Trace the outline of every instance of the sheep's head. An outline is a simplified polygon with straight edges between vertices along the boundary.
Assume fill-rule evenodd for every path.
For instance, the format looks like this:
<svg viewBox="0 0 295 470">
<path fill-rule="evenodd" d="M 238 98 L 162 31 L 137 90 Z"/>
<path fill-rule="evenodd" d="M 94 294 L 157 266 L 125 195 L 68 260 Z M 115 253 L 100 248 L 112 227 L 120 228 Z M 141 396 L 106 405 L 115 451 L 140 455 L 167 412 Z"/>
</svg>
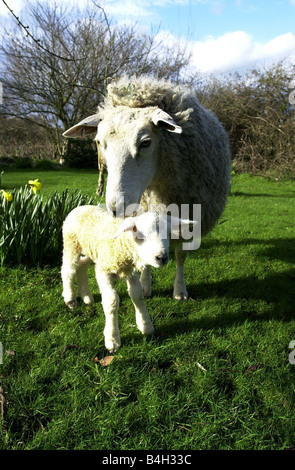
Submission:
<svg viewBox="0 0 295 470">
<path fill-rule="evenodd" d="M 124 220 L 118 229 L 114 237 L 116 238 L 125 232 L 131 232 L 134 239 L 138 255 L 143 265 L 148 265 L 156 267 L 160 267 L 167 263 L 169 259 L 169 246 L 171 227 L 170 220 L 153 212 L 147 212 L 135 217 L 129 217 Z"/>
<path fill-rule="evenodd" d="M 183 129 L 175 123 L 171 116 L 157 107 L 135 108 L 130 108 L 125 105 L 101 110 L 100 114 L 90 116 L 64 133 L 64 137 L 79 137 L 96 132 L 95 140 L 99 141 L 102 155 L 108 170 L 108 176 L 106 194 L 106 202 L 108 210 L 114 216 L 120 207 L 121 216 L 124 214 L 125 208 L 131 204 L 138 204 L 145 189 L 155 181 L 158 168 L 160 133 L 160 128 L 175 133 L 181 133 Z"/>
</svg>

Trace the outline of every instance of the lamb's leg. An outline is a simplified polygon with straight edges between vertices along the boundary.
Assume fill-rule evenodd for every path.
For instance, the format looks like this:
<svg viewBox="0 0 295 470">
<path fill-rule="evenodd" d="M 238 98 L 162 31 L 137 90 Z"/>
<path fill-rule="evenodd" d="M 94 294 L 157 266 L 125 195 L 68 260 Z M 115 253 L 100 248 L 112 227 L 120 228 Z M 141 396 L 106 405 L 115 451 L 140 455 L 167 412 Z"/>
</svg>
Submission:
<svg viewBox="0 0 295 470">
<path fill-rule="evenodd" d="M 90 292 L 88 281 L 88 269 L 91 264 L 92 264 L 92 260 L 89 257 L 85 256 L 80 258 L 78 262 L 77 273 L 78 295 L 78 296 L 82 298 L 83 302 L 86 304 L 91 304 L 93 301 L 93 297 L 91 293 Z"/>
<path fill-rule="evenodd" d="M 61 272 L 63 287 L 63 294 L 64 300 L 67 306 L 72 309 L 77 306 L 76 298 L 74 286 L 76 276 L 78 259 L 79 259 L 79 255 L 72 256 L 64 253 L 62 265 Z"/>
<path fill-rule="evenodd" d="M 185 283 L 184 276 L 184 263 L 187 255 L 186 251 L 183 251 L 180 246 L 176 246 L 175 248 L 176 268 L 176 275 L 174 283 L 174 286 L 173 297 L 178 300 L 187 300 L 188 298 L 188 294 Z"/>
<path fill-rule="evenodd" d="M 102 303 L 105 316 L 105 325 L 104 332 L 105 342 L 105 346 L 110 352 L 114 352 L 120 347 L 121 343 L 120 334 L 118 324 L 117 312 L 119 304 L 119 297 L 113 286 L 112 277 L 104 273 L 99 270 L 98 266 L 95 266 L 96 277 L 100 290 L 102 298 Z"/>
<path fill-rule="evenodd" d="M 140 280 L 143 291 L 145 297 L 150 297 L 151 295 L 151 275 L 150 268 L 149 266 L 145 266 L 142 270 Z"/>
<path fill-rule="evenodd" d="M 137 273 L 127 279 L 128 290 L 130 297 L 134 305 L 136 314 L 136 323 L 139 330 L 144 334 L 151 334 L 154 332 L 154 328 L 148 312 L 146 308 L 142 286 L 139 279 L 139 278 Z"/>
</svg>

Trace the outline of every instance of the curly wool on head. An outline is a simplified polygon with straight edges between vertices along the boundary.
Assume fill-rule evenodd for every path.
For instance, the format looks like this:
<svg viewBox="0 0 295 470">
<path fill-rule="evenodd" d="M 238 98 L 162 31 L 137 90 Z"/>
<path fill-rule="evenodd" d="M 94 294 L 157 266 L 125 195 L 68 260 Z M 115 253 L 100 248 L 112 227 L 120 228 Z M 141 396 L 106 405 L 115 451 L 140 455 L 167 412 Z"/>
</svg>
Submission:
<svg viewBox="0 0 295 470">
<path fill-rule="evenodd" d="M 185 127 L 185 123 L 188 123 L 190 115 L 193 111 L 191 100 L 191 93 L 189 89 L 184 86 L 178 86 L 167 80 L 156 80 L 152 77 L 148 76 L 136 77 L 129 77 L 126 75 L 118 80 L 110 83 L 107 88 L 107 94 L 102 105 L 98 108 L 99 113 L 103 113 L 103 109 L 122 106 L 134 108 L 158 107 L 172 116 L 180 125 Z"/>
</svg>

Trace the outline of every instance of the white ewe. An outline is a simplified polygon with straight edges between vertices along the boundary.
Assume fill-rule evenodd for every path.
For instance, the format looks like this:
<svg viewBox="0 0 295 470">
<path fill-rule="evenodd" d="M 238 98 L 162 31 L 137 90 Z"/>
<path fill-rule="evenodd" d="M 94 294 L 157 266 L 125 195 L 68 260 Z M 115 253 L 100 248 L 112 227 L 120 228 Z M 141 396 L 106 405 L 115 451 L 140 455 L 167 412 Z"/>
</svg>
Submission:
<svg viewBox="0 0 295 470">
<path fill-rule="evenodd" d="M 74 287 L 75 278 L 77 279 L 78 289 L 78 294 L 86 304 L 92 303 L 93 299 L 89 289 L 87 271 L 91 263 L 95 262 L 95 271 L 102 298 L 102 303 L 106 319 L 104 332 L 106 348 L 111 351 L 116 351 L 120 345 L 120 335 L 118 326 L 117 313 L 119 301 L 118 295 L 113 285 L 115 277 L 126 278 L 128 291 L 135 308 L 137 325 L 142 334 L 151 334 L 154 330 L 152 323 L 145 305 L 143 291 L 137 272 L 147 265 L 157 267 L 162 266 L 168 262 L 169 252 L 169 237 L 171 230 L 171 223 L 178 228 L 179 220 L 160 216 L 155 213 L 147 212 L 137 216 L 126 218 L 122 223 L 122 219 L 115 219 L 99 206 L 79 206 L 68 215 L 63 226 L 63 261 L 61 270 L 63 285 L 63 295 L 66 305 L 71 308 L 76 307 L 76 297 Z"/>
<path fill-rule="evenodd" d="M 215 225 L 224 210 L 230 186 L 230 153 L 228 136 L 222 125 L 213 113 L 201 106 L 194 93 L 186 87 L 178 86 L 170 82 L 149 77 L 128 78 L 124 77 L 109 84 L 107 96 L 95 115 L 88 117 L 65 132 L 64 137 L 80 137 L 96 133 L 95 139 L 100 143 L 101 154 L 108 170 L 106 201 L 109 212 L 115 214 L 118 201 L 124 200 L 124 206 L 140 202 L 145 207 L 175 204 L 179 207 L 184 203 L 190 206 L 190 218 L 193 218 L 193 205 L 201 204 L 201 223 L 202 235 L 207 234 Z M 184 262 L 186 254 L 181 243 L 176 243 L 175 248 L 176 263 L 177 267 L 173 294 L 175 298 L 184 299 L 188 296 L 184 279 Z M 143 284 L 149 290 L 148 276 L 146 272 Z"/>
</svg>

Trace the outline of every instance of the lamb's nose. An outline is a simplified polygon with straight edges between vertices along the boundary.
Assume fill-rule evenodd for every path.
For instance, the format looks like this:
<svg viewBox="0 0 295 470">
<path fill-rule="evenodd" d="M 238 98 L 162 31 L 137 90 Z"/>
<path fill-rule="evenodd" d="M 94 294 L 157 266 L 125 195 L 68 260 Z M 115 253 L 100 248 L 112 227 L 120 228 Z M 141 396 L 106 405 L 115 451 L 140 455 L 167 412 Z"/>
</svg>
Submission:
<svg viewBox="0 0 295 470">
<path fill-rule="evenodd" d="M 163 265 L 167 263 L 168 261 L 168 255 L 167 254 L 160 256 L 156 256 L 156 260 L 159 262 Z"/>
</svg>

